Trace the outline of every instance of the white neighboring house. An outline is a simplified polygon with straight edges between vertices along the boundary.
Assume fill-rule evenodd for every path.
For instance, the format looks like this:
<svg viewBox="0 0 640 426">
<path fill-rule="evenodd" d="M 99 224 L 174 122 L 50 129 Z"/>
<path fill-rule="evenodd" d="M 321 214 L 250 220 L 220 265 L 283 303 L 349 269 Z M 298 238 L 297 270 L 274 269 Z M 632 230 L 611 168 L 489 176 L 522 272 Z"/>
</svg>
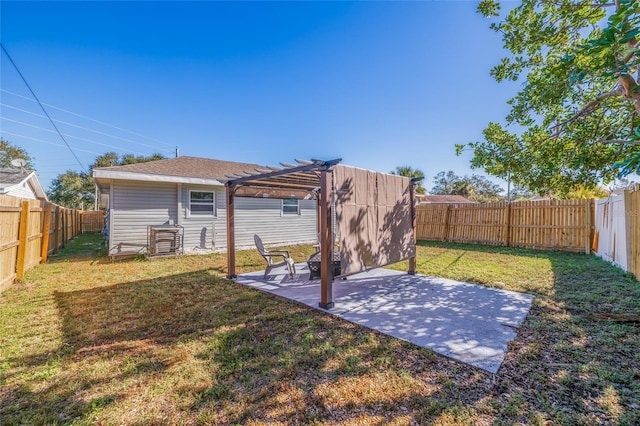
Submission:
<svg viewBox="0 0 640 426">
<path fill-rule="evenodd" d="M 0 168 L 0 195 L 7 195 L 27 199 L 38 199 L 48 201 L 47 195 L 38 179 L 35 171 L 21 169 L 5 168 Z"/>
<path fill-rule="evenodd" d="M 175 158 L 113 167 L 94 168 L 93 175 L 100 192 L 100 206 L 107 209 L 107 223 L 106 232 L 110 256 L 126 255 L 149 250 L 151 227 L 180 228 L 182 234 L 181 251 L 187 253 L 198 253 L 225 250 L 227 245 L 226 200 L 226 175 L 251 171 L 265 167 L 260 165 L 194 157 L 183 156 Z M 290 244 L 316 242 L 317 236 L 317 204 L 315 200 L 308 200 L 235 197 L 235 235 L 236 247 L 254 247 L 254 234 L 259 234 L 265 244 Z"/>
</svg>

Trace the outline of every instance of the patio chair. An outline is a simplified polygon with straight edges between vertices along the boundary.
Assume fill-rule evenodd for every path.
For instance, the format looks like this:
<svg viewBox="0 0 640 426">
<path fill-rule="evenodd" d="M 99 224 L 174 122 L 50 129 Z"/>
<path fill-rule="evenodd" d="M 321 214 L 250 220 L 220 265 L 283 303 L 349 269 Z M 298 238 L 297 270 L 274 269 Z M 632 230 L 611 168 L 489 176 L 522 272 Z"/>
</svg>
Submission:
<svg viewBox="0 0 640 426">
<path fill-rule="evenodd" d="M 269 251 L 265 249 L 261 239 L 256 233 L 254 236 L 254 241 L 257 248 L 260 253 L 266 261 L 267 265 L 264 276 L 265 279 L 269 273 L 273 268 L 285 265 L 287 266 L 290 276 L 293 277 L 296 273 L 294 261 L 293 261 L 288 250 L 273 250 Z M 282 260 L 274 262 L 274 258 L 282 258 Z"/>
</svg>

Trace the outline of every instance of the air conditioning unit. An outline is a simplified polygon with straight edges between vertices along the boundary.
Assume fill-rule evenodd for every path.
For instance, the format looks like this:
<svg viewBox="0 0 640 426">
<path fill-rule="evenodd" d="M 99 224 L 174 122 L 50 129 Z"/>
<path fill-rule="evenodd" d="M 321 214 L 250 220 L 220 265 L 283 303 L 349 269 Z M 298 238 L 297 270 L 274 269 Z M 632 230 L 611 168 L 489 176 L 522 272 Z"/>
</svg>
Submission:
<svg viewBox="0 0 640 426">
<path fill-rule="evenodd" d="M 183 252 L 183 240 L 184 228 L 179 225 L 150 225 L 147 232 L 148 240 L 148 256 L 162 256 L 182 254 Z"/>
</svg>

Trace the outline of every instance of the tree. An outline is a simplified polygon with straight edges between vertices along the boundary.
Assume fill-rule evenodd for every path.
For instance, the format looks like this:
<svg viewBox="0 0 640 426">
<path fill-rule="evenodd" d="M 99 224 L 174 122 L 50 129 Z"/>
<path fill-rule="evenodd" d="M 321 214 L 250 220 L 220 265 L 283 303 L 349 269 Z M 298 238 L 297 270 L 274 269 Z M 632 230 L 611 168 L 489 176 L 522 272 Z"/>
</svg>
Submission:
<svg viewBox="0 0 640 426">
<path fill-rule="evenodd" d="M 483 132 L 484 140 L 467 144 L 474 151 L 471 166 L 484 168 L 487 173 L 504 178 L 510 173 L 512 181 L 539 193 L 553 192 L 562 195 L 582 187 L 593 188 L 601 181 L 608 182 L 618 176 L 640 171 L 640 32 L 640 0 L 524 0 L 499 21 L 489 26 L 502 35 L 504 48 L 511 53 L 490 71 L 497 81 L 523 81 L 522 90 L 508 102 L 512 106 L 505 125 L 491 122 Z M 501 14 L 498 0 L 482 0 L 477 10 L 486 17 L 496 17 Z M 456 145 L 458 155 L 465 146 Z"/>
<path fill-rule="evenodd" d="M 608 197 L 610 194 L 610 192 L 601 186 L 597 186 L 593 188 L 588 188 L 583 186 L 576 189 L 566 195 L 566 199 L 599 199 Z"/>
<path fill-rule="evenodd" d="M 69 171 L 59 175 L 51 182 L 47 191 L 48 197 L 51 201 L 64 207 L 78 209 L 82 210 L 86 208 L 92 208 L 95 199 L 94 192 L 94 182 L 90 175 L 83 172 Z"/>
<path fill-rule="evenodd" d="M 464 179 L 451 170 L 447 172 L 442 171 L 436 174 L 433 180 L 434 185 L 430 192 L 437 195 L 461 195 L 465 196 L 468 195 L 467 187 L 467 183 Z"/>
<path fill-rule="evenodd" d="M 394 171 L 391 171 L 390 174 L 392 174 L 412 178 L 420 178 L 424 179 L 425 175 L 420 169 L 414 169 L 409 166 L 397 166 Z M 423 185 L 423 180 L 418 180 L 416 187 L 416 194 L 425 194 L 426 190 Z"/>
<path fill-rule="evenodd" d="M 0 167 L 8 168 L 15 167 L 11 163 L 12 160 L 18 159 L 22 159 L 26 161 L 26 163 L 23 167 L 26 169 L 33 170 L 34 168 L 33 161 L 30 155 L 22 148 L 12 144 L 8 141 L 4 140 L 0 138 Z"/>
<path fill-rule="evenodd" d="M 477 175 L 467 176 L 458 176 L 451 170 L 447 172 L 440 172 L 433 178 L 434 185 L 431 191 L 432 194 L 441 195 L 461 195 L 477 202 L 489 202 L 502 201 L 503 197 L 500 195 L 504 189 L 482 176 Z"/>
<path fill-rule="evenodd" d="M 51 183 L 47 191 L 48 196 L 51 201 L 68 208 L 83 209 L 93 205 L 95 200 L 95 184 L 92 175 L 93 168 L 114 166 L 152 161 L 166 158 L 160 154 L 153 154 L 149 156 L 137 156 L 130 154 L 125 154 L 121 156 L 114 152 L 108 152 L 96 158 L 94 162 L 89 168 L 89 173 L 77 172 L 69 170 L 55 178 Z"/>
<path fill-rule="evenodd" d="M 520 185 L 513 185 L 510 189 L 509 193 L 505 195 L 505 201 L 521 201 L 526 200 L 532 197 L 533 193 L 527 188 Z"/>
</svg>

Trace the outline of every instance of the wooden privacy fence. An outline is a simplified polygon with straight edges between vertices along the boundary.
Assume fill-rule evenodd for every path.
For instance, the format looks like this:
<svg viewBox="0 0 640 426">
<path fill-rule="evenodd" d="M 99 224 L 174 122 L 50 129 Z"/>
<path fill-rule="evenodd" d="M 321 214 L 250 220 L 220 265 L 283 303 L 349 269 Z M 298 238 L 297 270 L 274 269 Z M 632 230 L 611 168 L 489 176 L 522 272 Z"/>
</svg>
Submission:
<svg viewBox="0 0 640 426">
<path fill-rule="evenodd" d="M 62 207 L 51 203 L 38 200 L 27 200 L 15 197 L 0 195 L 0 292 L 15 280 L 22 277 L 25 271 L 39 263 L 45 263 L 49 254 L 54 254 L 70 240 L 77 235 L 84 232 L 100 232 L 103 228 L 96 226 L 98 222 L 104 223 L 104 212 L 86 212 Z M 89 224 L 85 227 L 83 221 L 86 216 Z"/>
<path fill-rule="evenodd" d="M 547 200 L 543 201 L 507 202 L 479 204 L 420 204 L 417 209 L 417 240 L 433 240 L 508 246 L 528 248 L 547 249 L 590 253 L 593 230 L 593 200 Z"/>
<path fill-rule="evenodd" d="M 80 211 L 81 227 L 81 233 L 98 233 L 102 232 L 105 224 L 105 211 Z"/>
</svg>

